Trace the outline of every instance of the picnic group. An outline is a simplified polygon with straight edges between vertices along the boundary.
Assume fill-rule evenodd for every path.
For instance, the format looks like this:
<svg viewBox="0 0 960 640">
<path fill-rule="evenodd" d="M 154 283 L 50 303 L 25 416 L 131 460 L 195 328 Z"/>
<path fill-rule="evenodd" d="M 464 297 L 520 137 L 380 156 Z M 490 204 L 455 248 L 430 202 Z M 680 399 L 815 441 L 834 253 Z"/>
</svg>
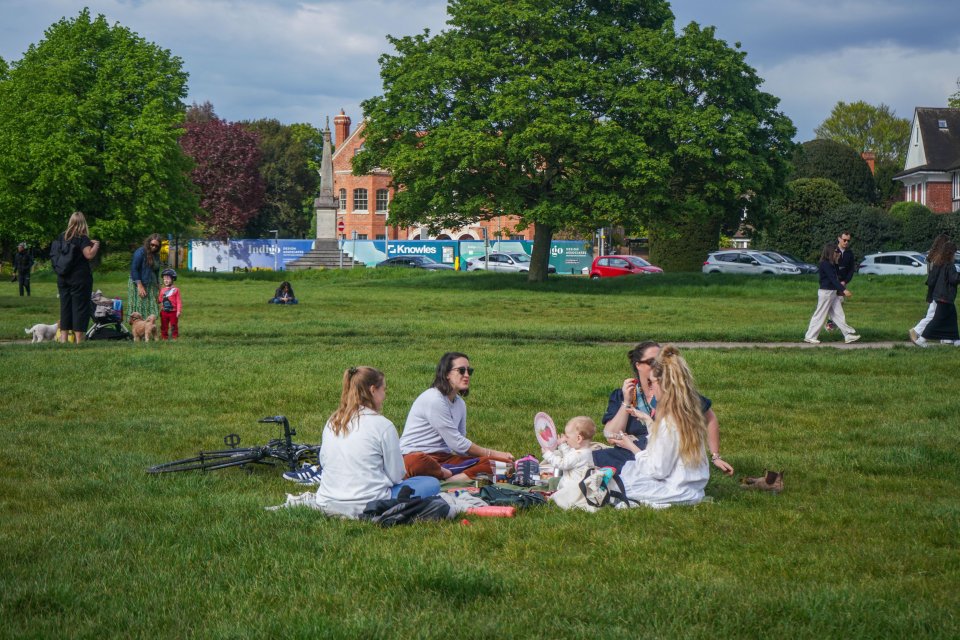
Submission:
<svg viewBox="0 0 960 640">
<path fill-rule="evenodd" d="M 318 485 L 315 492 L 289 496 L 285 506 L 310 506 L 333 516 L 352 518 L 369 517 L 406 502 L 447 503 L 451 514 L 484 505 L 482 488 L 477 496 L 475 480 L 516 463 L 512 453 L 473 440 L 468 436 L 466 402 L 475 370 L 465 352 L 447 352 L 438 361 L 432 384 L 411 403 L 401 436 L 382 412 L 387 393 L 387 381 L 382 371 L 365 365 L 344 370 L 339 404 L 323 428 L 317 464 L 284 474 L 287 479 L 304 484 Z M 735 471 L 720 455 L 719 426 L 709 400 L 698 393 L 689 365 L 676 347 L 647 341 L 628 351 L 630 374 L 609 396 L 602 432 L 604 442 L 595 441 L 598 429 L 592 418 L 577 415 L 569 419 L 560 433 L 547 414 L 538 414 L 531 434 L 542 446 L 542 464 L 560 474 L 558 482 L 536 487 L 531 491 L 565 509 L 597 510 L 584 481 L 591 473 L 608 487 L 615 483 L 613 507 L 645 506 L 658 508 L 702 502 L 710 475 L 709 461 L 729 476 Z"/>
</svg>

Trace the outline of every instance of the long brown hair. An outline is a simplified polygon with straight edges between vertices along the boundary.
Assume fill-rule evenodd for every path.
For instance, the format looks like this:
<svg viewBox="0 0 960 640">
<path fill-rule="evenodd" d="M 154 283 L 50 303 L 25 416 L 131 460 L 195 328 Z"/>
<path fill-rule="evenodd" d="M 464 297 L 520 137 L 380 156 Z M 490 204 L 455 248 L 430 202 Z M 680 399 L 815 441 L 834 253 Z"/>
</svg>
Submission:
<svg viewBox="0 0 960 640">
<path fill-rule="evenodd" d="M 150 247 L 151 241 L 156 241 L 159 247 L 162 247 L 162 238 L 159 234 L 155 233 L 147 236 L 144 241 L 143 246 L 146 260 L 148 265 L 153 269 L 155 265 L 155 256 L 159 256 L 159 248 L 155 254 Z"/>
<path fill-rule="evenodd" d="M 454 361 L 461 358 L 465 359 L 469 361 L 469 357 L 465 354 L 458 352 L 447 352 L 441 358 L 436 368 L 434 381 L 431 386 L 437 389 L 445 396 L 449 396 L 453 388 L 447 376 L 452 371 Z M 457 392 L 460 396 L 466 398 L 469 394 L 469 389 Z"/>
<path fill-rule="evenodd" d="M 957 251 L 957 245 L 948 238 L 940 245 L 939 250 L 935 253 L 931 253 L 929 260 L 932 265 L 939 266 L 953 265 L 955 259 L 954 257 Z"/>
<path fill-rule="evenodd" d="M 371 387 L 379 387 L 383 385 L 385 378 L 383 373 L 377 369 L 367 366 L 353 367 L 344 371 L 341 398 L 337 410 L 330 416 L 329 422 L 335 435 L 346 435 L 349 431 L 349 423 L 354 420 L 362 406 L 376 411 L 374 400 L 370 390 Z"/>
<path fill-rule="evenodd" d="M 705 446 L 707 431 L 707 421 L 701 406 L 701 400 L 688 365 L 675 346 L 669 344 L 663 347 L 652 367 L 652 375 L 659 381 L 660 391 L 657 398 L 656 421 L 651 430 L 651 439 L 655 437 L 665 419 L 670 418 L 678 430 L 680 456 L 687 465 L 693 466 L 701 463 L 705 458 Z"/>
<path fill-rule="evenodd" d="M 84 214 L 76 210 L 69 219 L 66 231 L 64 235 L 64 240 L 69 241 L 76 237 L 89 236 L 89 230 Z"/>
</svg>

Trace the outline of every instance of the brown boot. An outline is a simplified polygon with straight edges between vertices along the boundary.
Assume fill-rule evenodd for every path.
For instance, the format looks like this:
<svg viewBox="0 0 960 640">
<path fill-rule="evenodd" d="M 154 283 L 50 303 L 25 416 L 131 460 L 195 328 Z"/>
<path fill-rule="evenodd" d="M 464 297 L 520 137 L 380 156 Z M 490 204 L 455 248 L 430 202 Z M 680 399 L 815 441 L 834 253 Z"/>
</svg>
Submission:
<svg viewBox="0 0 960 640">
<path fill-rule="evenodd" d="M 745 477 L 741 479 L 741 487 L 745 489 L 756 489 L 778 493 L 783 490 L 783 471 L 779 472 L 765 470 L 764 476 L 752 478 L 750 477 Z"/>
</svg>

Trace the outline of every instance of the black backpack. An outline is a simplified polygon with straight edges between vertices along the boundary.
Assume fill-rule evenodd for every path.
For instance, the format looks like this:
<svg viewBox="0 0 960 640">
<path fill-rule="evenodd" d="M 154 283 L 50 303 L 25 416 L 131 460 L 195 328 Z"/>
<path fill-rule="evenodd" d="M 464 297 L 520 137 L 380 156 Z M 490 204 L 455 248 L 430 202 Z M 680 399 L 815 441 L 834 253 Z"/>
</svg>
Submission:
<svg viewBox="0 0 960 640">
<path fill-rule="evenodd" d="M 65 277 L 69 275 L 74 269 L 78 262 L 77 255 L 79 252 L 75 244 L 65 240 L 62 234 L 52 243 L 50 252 L 51 262 L 53 269 L 58 276 Z"/>
</svg>

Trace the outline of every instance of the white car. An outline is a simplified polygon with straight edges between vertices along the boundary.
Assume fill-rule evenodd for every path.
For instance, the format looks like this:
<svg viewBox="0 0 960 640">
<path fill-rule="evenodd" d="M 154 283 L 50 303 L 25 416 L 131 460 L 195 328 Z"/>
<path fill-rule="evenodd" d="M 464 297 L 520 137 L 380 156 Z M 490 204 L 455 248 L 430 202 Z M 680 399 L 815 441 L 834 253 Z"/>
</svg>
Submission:
<svg viewBox="0 0 960 640">
<path fill-rule="evenodd" d="M 702 272 L 707 274 L 718 273 L 761 274 L 786 275 L 799 275 L 800 269 L 796 266 L 787 262 L 778 262 L 758 251 L 733 249 L 713 252 L 708 255 L 707 260 L 703 263 Z"/>
<path fill-rule="evenodd" d="M 493 252 L 486 256 L 479 256 L 468 261 L 467 266 L 467 271 L 486 270 L 504 272 L 529 272 L 530 268 L 530 258 L 527 254 L 521 253 L 509 253 Z M 551 265 L 548 268 L 548 273 L 556 273 L 556 268 Z"/>
<path fill-rule="evenodd" d="M 858 273 L 862 274 L 883 275 L 927 275 L 926 257 L 922 254 L 912 251 L 898 251 L 896 252 L 886 252 L 867 255 L 859 265 Z"/>
</svg>

